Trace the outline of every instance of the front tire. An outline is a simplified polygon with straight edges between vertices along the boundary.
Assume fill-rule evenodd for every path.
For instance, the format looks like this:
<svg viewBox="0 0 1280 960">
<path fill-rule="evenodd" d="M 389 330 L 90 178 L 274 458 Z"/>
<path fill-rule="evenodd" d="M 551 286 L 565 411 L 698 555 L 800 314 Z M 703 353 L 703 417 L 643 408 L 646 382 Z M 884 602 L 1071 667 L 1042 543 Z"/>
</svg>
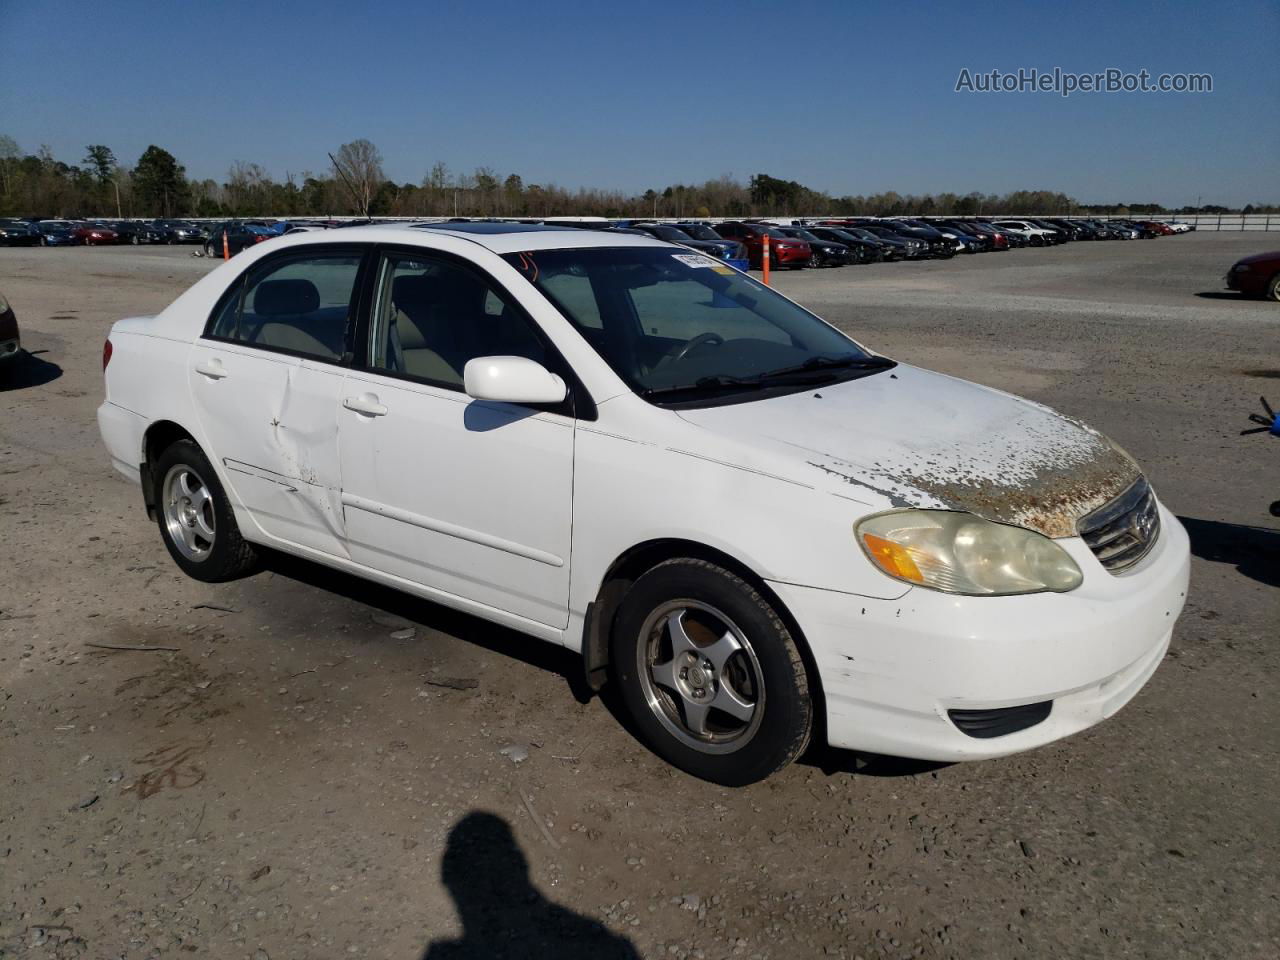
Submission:
<svg viewBox="0 0 1280 960">
<path fill-rule="evenodd" d="M 1265 298 L 1275 302 L 1280 302 L 1280 273 L 1272 277 L 1266 289 Z"/>
<path fill-rule="evenodd" d="M 619 607 L 611 640 L 610 664 L 628 711 L 646 742 L 661 758 L 696 777 L 727 786 L 741 786 L 762 780 L 791 763 L 807 747 L 814 723 L 808 676 L 795 640 L 773 606 L 753 586 L 731 572 L 710 562 L 684 558 L 663 562 L 637 580 Z"/>
<path fill-rule="evenodd" d="M 256 551 L 240 534 L 230 503 L 212 466 L 199 447 L 192 440 L 183 439 L 169 446 L 158 459 L 154 467 L 156 486 L 156 515 L 162 538 L 174 562 L 190 577 L 207 582 L 219 582 L 237 578 L 251 571 L 257 563 Z"/>
</svg>

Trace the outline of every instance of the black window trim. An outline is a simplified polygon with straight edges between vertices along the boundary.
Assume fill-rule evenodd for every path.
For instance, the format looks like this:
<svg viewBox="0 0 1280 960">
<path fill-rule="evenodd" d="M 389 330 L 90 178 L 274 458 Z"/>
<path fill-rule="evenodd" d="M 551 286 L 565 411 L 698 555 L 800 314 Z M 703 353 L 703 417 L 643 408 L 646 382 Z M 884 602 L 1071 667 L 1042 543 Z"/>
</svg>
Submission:
<svg viewBox="0 0 1280 960">
<path fill-rule="evenodd" d="M 391 254 L 426 260 L 434 259 L 459 267 L 482 281 L 525 321 L 546 351 L 548 369 L 566 382 L 566 400 L 553 404 L 520 405 L 538 411 L 554 413 L 576 420 L 593 421 L 598 419 L 596 403 L 570 364 L 555 344 L 507 285 L 466 257 L 436 248 L 402 244 L 379 243 L 374 245 L 365 267 L 354 341 L 351 347 L 351 370 L 463 394 L 465 390 L 462 385 L 373 366 L 371 359 L 371 341 L 373 315 L 384 259 Z"/>
<path fill-rule="evenodd" d="M 206 321 L 201 339 L 216 343 L 224 343 L 267 353 L 280 354 L 327 365 L 349 367 L 352 362 L 356 332 L 360 326 L 359 311 L 363 303 L 363 291 L 376 245 L 368 243 L 305 244 L 271 254 L 247 266 L 217 300 Z M 353 255 L 360 257 L 349 303 L 343 354 L 338 359 L 276 346 L 248 342 L 238 337 L 248 279 L 254 274 L 291 261 Z M 233 296 L 239 300 L 236 310 L 235 333 L 232 337 L 215 336 L 212 331 L 221 312 Z"/>
</svg>

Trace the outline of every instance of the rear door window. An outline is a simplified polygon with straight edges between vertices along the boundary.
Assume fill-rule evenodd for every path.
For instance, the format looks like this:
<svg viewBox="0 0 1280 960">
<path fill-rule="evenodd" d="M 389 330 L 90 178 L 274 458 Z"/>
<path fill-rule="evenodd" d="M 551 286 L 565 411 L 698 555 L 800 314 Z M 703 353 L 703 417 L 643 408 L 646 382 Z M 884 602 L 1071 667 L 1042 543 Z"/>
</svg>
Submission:
<svg viewBox="0 0 1280 960">
<path fill-rule="evenodd" d="M 363 255 L 359 250 L 338 251 L 309 251 L 285 258 L 275 258 L 250 270 L 224 297 L 215 310 L 207 335 L 213 338 L 329 362 L 340 362 L 347 350 L 348 335 L 354 315 L 356 284 Z"/>
</svg>

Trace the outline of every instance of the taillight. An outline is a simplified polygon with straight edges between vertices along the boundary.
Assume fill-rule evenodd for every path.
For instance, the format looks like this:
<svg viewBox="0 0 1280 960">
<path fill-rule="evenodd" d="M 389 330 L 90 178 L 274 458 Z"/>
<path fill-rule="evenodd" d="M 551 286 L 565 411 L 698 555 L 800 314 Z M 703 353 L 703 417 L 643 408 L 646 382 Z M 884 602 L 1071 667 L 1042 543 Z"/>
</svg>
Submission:
<svg viewBox="0 0 1280 960">
<path fill-rule="evenodd" d="M 256 243 L 263 242 L 267 237 L 260 235 L 256 235 L 254 242 Z"/>
<path fill-rule="evenodd" d="M 111 359 L 113 352 L 113 347 L 111 342 L 108 338 L 104 343 L 102 354 L 102 364 L 104 373 Z"/>
</svg>

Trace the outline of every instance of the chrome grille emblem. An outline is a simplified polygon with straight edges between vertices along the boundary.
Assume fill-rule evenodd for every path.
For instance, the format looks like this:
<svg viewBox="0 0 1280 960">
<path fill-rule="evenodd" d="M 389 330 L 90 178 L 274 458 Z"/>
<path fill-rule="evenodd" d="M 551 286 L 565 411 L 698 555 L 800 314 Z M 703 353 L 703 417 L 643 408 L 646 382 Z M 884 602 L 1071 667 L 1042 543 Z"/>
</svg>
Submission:
<svg viewBox="0 0 1280 960">
<path fill-rule="evenodd" d="M 1158 507 L 1154 496 L 1145 478 L 1140 477 L 1121 495 L 1081 519 L 1077 526 L 1078 532 L 1104 567 L 1114 574 L 1134 565 L 1144 557 L 1158 539 L 1160 526 Z"/>
</svg>

